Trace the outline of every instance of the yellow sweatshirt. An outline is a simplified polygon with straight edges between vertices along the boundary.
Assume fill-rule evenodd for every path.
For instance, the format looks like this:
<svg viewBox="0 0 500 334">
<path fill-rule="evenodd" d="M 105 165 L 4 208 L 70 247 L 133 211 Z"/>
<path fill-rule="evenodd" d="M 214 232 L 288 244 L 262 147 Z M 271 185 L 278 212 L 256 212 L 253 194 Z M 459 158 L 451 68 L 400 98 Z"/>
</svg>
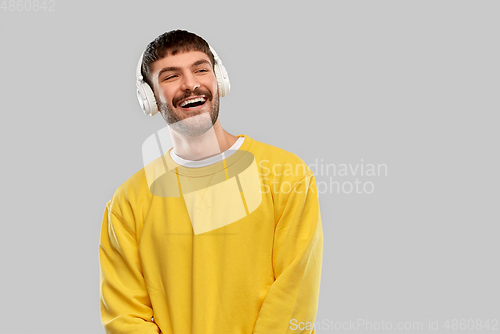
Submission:
<svg viewBox="0 0 500 334">
<path fill-rule="evenodd" d="M 99 248 L 101 317 L 106 333 L 132 334 L 249 334 L 316 333 L 307 323 L 314 323 L 317 310 L 322 258 L 323 237 L 316 185 L 314 175 L 301 159 L 289 152 L 254 140 L 246 135 L 239 135 L 246 138 L 239 149 L 223 161 L 204 167 L 190 168 L 177 165 L 171 158 L 169 152 L 136 173 L 119 187 L 105 208 Z"/>
</svg>

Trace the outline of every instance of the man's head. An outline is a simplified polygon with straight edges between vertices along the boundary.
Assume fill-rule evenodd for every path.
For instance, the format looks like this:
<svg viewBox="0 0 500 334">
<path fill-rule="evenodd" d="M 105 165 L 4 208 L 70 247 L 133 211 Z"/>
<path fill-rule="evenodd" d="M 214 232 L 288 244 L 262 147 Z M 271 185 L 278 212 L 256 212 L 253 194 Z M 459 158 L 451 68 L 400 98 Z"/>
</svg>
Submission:
<svg viewBox="0 0 500 334">
<path fill-rule="evenodd" d="M 153 89 L 160 112 L 167 123 L 178 133 L 191 137 L 198 136 L 209 130 L 218 119 L 219 107 L 219 94 L 218 85 L 214 70 L 215 60 L 207 42 L 195 34 L 185 31 L 176 30 L 161 35 L 149 44 L 144 53 L 141 70 L 145 81 Z"/>
</svg>

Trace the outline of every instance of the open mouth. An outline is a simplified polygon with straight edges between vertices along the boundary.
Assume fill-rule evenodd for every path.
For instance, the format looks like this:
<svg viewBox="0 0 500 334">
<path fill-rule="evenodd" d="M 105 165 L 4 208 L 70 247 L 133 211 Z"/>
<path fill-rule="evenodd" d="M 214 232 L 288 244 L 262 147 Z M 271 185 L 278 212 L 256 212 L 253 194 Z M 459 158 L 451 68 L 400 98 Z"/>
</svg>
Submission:
<svg viewBox="0 0 500 334">
<path fill-rule="evenodd" d="M 177 105 L 183 109 L 192 110 L 198 107 L 202 106 L 206 103 L 207 99 L 205 96 L 201 96 L 197 97 L 194 97 L 186 99 L 182 101 Z"/>
</svg>

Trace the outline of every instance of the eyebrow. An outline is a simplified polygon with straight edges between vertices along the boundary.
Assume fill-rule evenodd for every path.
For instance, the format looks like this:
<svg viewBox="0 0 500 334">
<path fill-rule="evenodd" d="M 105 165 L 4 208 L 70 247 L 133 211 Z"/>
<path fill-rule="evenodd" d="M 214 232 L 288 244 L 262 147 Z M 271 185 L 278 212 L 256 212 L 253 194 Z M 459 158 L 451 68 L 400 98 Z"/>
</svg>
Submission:
<svg viewBox="0 0 500 334">
<path fill-rule="evenodd" d="M 157 77 L 158 79 L 164 72 L 173 71 L 177 71 L 181 69 L 178 67 L 166 67 L 162 69 L 161 69 L 158 74 Z M 191 65 L 191 68 L 198 66 L 202 64 L 206 64 L 210 65 L 210 62 L 207 60 L 203 59 L 195 62 Z"/>
</svg>

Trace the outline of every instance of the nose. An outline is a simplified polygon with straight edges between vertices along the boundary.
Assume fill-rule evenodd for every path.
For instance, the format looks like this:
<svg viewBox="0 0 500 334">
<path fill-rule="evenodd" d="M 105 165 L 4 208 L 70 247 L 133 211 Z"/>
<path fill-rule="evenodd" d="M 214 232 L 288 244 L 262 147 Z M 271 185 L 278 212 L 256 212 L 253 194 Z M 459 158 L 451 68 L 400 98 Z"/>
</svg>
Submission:
<svg viewBox="0 0 500 334">
<path fill-rule="evenodd" d="M 196 76 L 191 73 L 188 73 L 183 76 L 183 80 L 181 85 L 181 89 L 185 91 L 193 91 L 201 86 L 200 85 L 200 84 L 196 77 Z"/>
</svg>

